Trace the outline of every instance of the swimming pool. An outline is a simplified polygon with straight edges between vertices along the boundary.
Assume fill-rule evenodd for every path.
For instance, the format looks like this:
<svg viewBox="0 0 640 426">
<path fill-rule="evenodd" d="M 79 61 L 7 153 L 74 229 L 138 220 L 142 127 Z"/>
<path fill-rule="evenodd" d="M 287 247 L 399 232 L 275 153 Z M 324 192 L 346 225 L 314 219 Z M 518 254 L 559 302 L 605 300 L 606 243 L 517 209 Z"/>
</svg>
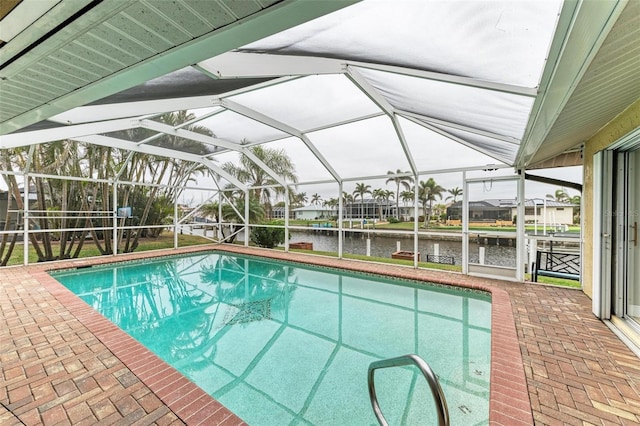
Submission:
<svg viewBox="0 0 640 426">
<path fill-rule="evenodd" d="M 367 394 L 366 373 L 370 361 L 416 352 L 429 363 L 439 376 L 448 401 L 452 424 L 488 424 L 491 307 L 489 295 L 473 291 L 455 291 L 448 287 L 419 285 L 367 275 L 360 275 L 215 252 L 59 272 L 51 274 L 80 297 L 252 425 L 295 424 L 376 424 Z M 427 385 L 415 369 L 397 368 L 378 372 L 376 382 L 381 406 L 391 424 L 429 424 L 435 417 Z"/>
</svg>

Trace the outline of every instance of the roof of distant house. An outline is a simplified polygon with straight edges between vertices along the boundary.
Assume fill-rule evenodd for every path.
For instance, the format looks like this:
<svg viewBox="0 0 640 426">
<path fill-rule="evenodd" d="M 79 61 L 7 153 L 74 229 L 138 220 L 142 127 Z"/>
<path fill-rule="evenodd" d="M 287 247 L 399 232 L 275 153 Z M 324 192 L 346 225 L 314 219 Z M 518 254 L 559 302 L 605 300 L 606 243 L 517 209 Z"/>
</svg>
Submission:
<svg viewBox="0 0 640 426">
<path fill-rule="evenodd" d="M 332 209 L 327 207 L 322 206 L 308 205 L 310 206 L 305 206 L 297 208 L 291 209 L 294 211 L 329 211 Z"/>
</svg>

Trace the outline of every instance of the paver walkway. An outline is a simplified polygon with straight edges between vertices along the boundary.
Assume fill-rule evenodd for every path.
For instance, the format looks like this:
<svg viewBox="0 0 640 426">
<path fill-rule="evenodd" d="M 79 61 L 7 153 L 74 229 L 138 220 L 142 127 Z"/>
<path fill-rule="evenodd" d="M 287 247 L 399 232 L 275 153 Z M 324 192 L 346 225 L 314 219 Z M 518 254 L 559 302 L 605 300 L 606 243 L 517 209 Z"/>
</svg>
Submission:
<svg viewBox="0 0 640 426">
<path fill-rule="evenodd" d="M 242 424 L 238 418 L 139 345 L 51 279 L 44 271 L 54 264 L 40 264 L 27 267 L 3 268 L 0 274 L 0 425 L 65 424 Z M 640 425 L 640 360 L 600 321 L 591 314 L 591 301 L 579 290 L 481 279 L 437 271 L 414 270 L 409 268 L 238 247 L 234 246 L 233 251 L 262 254 L 320 264 L 472 286 L 493 287 L 510 296 L 511 323 L 504 328 L 516 330 L 520 352 L 517 356 L 523 379 L 524 399 L 529 417 L 522 415 L 521 407 L 500 407 L 501 416 L 492 417 L 494 424 L 585 425 Z M 503 378 L 495 381 L 492 374 L 492 395 L 513 396 L 514 401 L 521 399 Z M 113 261 L 110 257 L 56 264 L 69 267 Z M 499 363 L 509 364 L 510 355 L 492 352 Z M 136 253 L 126 258 L 147 258 L 150 253 Z M 183 252 L 203 250 L 199 247 L 179 250 Z"/>
</svg>

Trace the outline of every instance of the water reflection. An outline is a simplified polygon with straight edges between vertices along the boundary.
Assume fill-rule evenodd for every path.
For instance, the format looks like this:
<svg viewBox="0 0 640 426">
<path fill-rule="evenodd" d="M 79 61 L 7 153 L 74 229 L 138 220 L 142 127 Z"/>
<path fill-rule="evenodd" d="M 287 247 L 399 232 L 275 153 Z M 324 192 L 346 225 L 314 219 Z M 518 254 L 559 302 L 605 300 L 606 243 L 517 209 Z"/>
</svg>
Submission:
<svg viewBox="0 0 640 426">
<path fill-rule="evenodd" d="M 375 424 L 367 393 L 366 374 L 369 363 L 375 360 L 414 352 L 425 358 L 439 375 L 448 400 L 453 424 L 487 424 L 488 414 L 490 334 L 490 305 L 487 296 L 476 293 L 455 293 L 447 289 L 393 284 L 367 276 L 343 274 L 250 258 L 211 254 L 203 254 L 146 262 L 54 274 L 57 279 L 252 425 L 295 424 Z M 375 376 L 381 405 L 392 424 L 430 424 L 435 417 L 427 385 L 418 372 L 407 367 L 381 372 Z"/>
</svg>

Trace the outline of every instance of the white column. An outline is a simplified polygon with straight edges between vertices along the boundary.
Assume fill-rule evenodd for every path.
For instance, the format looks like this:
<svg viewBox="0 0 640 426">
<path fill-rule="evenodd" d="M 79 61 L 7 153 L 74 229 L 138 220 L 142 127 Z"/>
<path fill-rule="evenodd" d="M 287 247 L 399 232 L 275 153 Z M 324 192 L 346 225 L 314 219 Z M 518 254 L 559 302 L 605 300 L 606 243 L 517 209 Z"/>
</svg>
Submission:
<svg viewBox="0 0 640 426">
<path fill-rule="evenodd" d="M 479 261 L 477 262 L 481 265 L 483 265 L 485 264 L 485 260 L 486 248 L 484 247 L 479 247 L 478 255 Z"/>
<path fill-rule="evenodd" d="M 419 228 L 419 175 L 415 175 L 414 178 L 414 239 L 413 243 L 414 259 L 414 268 L 418 268 L 418 250 L 419 234 L 418 236 Z"/>
<path fill-rule="evenodd" d="M 517 198 L 518 202 L 517 207 L 516 240 L 516 256 L 517 260 L 516 269 L 516 280 L 523 282 L 524 280 L 524 265 L 526 261 L 525 236 L 525 185 L 524 170 L 520 170 L 519 177 L 517 184 Z"/>
<path fill-rule="evenodd" d="M 218 241 L 222 241 L 223 237 L 221 226 L 222 226 L 222 204 L 223 200 L 222 193 L 219 189 L 218 196 L 218 228 L 217 226 Z"/>
<path fill-rule="evenodd" d="M 537 253 L 537 240 L 536 238 L 528 239 L 529 243 L 529 256 L 528 265 L 530 266 L 536 261 Z"/>
<path fill-rule="evenodd" d="M 174 249 L 178 249 L 178 203 L 177 196 L 174 202 Z"/>
<path fill-rule="evenodd" d="M 343 258 L 343 210 L 344 206 L 343 199 L 343 185 L 340 181 L 338 185 L 339 194 L 338 198 L 339 202 L 338 209 L 338 258 Z"/>
<path fill-rule="evenodd" d="M 245 230 L 244 243 L 245 247 L 249 246 L 249 236 L 250 232 L 249 221 L 250 201 L 249 198 L 250 194 L 249 189 L 245 190 Z"/>
<path fill-rule="evenodd" d="M 545 196 L 543 203 L 543 235 L 547 235 L 547 200 Z"/>
<path fill-rule="evenodd" d="M 284 239 L 285 237 L 284 246 L 285 252 L 289 252 L 289 190 L 288 186 L 284 186 L 285 192 L 285 216 L 284 220 L 285 224 L 285 232 Z"/>
<path fill-rule="evenodd" d="M 462 211 L 462 274 L 468 274 L 469 246 L 469 225 L 468 220 L 469 212 L 469 208 L 468 204 L 469 200 L 469 185 L 466 180 L 466 173 L 467 172 L 463 171 L 463 188 Z"/>
<path fill-rule="evenodd" d="M 118 237 L 117 233 L 118 215 L 117 209 L 118 209 L 117 187 L 117 183 L 115 180 L 113 183 L 113 193 L 112 197 L 113 207 L 113 228 L 112 243 L 113 245 L 112 250 L 112 254 L 115 256 L 118 250 Z"/>
<path fill-rule="evenodd" d="M 23 263 L 25 266 L 28 265 L 29 249 L 29 186 L 28 175 L 29 174 L 25 173 L 23 178 L 24 180 L 23 189 L 23 240 Z M 8 214 L 6 219 L 9 220 Z"/>
</svg>

